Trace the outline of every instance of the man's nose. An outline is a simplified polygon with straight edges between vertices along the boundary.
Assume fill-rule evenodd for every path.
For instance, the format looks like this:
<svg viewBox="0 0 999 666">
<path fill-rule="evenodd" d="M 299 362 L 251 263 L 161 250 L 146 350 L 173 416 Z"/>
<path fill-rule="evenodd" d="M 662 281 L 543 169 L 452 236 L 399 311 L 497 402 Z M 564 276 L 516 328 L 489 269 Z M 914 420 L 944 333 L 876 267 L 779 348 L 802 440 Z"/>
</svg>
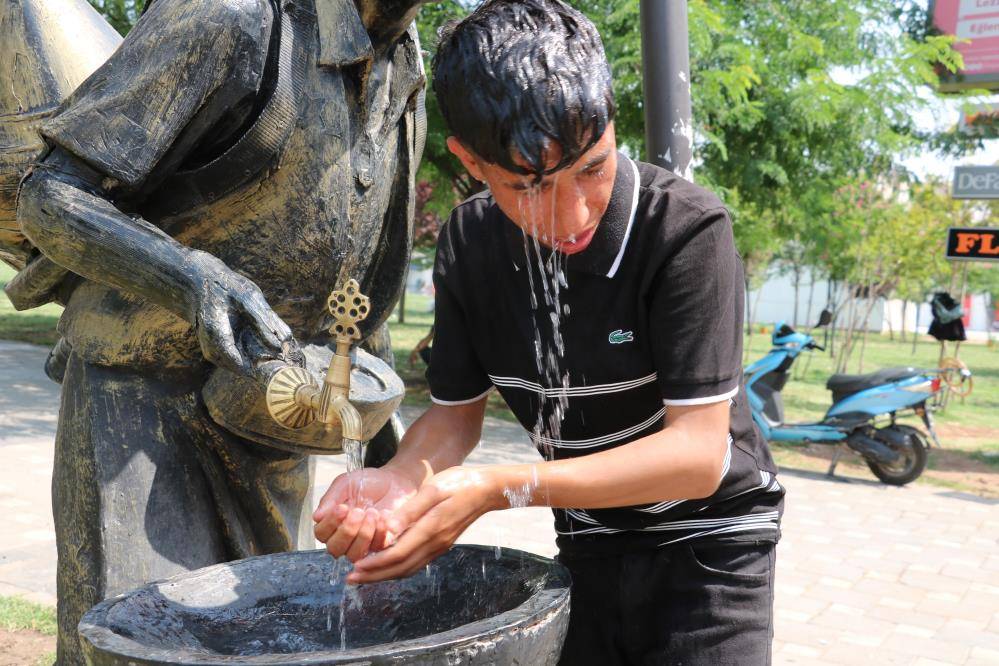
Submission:
<svg viewBox="0 0 999 666">
<path fill-rule="evenodd" d="M 576 184 L 571 182 L 560 183 L 556 191 L 557 210 L 564 224 L 574 227 L 585 225 L 589 218 L 589 211 L 585 194 Z"/>
</svg>

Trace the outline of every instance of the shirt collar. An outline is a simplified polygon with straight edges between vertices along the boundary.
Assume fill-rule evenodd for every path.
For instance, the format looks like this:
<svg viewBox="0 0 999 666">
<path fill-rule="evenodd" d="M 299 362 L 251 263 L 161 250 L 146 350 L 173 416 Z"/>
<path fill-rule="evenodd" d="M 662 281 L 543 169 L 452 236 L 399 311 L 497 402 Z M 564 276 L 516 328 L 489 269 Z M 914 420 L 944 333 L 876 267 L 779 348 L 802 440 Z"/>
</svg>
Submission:
<svg viewBox="0 0 999 666">
<path fill-rule="evenodd" d="M 633 226 L 637 208 L 639 189 L 638 171 L 635 163 L 623 154 L 618 152 L 617 170 L 609 204 L 598 226 L 590 243 L 583 251 L 566 257 L 565 269 L 613 278 L 621 263 Z M 499 211 L 503 219 L 506 237 L 514 263 L 519 268 L 524 267 L 524 234 L 515 224 Z M 542 246 L 542 254 L 547 257 L 550 251 Z"/>
</svg>

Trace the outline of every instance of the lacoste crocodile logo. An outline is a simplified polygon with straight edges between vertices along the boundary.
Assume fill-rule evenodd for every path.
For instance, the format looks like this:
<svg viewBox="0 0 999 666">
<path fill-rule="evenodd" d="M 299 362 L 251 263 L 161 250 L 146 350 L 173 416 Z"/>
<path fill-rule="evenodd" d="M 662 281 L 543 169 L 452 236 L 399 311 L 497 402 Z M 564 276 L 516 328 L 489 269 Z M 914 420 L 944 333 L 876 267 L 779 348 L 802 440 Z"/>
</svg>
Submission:
<svg viewBox="0 0 999 666">
<path fill-rule="evenodd" d="M 608 341 L 612 344 L 620 344 L 633 341 L 634 339 L 632 331 L 623 331 L 620 329 L 611 332 L 608 337 Z"/>
</svg>

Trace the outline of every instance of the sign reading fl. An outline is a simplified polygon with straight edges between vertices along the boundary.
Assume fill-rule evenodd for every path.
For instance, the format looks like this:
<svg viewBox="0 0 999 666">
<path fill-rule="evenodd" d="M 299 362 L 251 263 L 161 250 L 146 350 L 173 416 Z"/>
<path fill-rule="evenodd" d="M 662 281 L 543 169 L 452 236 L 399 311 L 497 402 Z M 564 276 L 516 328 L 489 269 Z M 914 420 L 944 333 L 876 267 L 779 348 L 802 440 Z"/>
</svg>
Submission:
<svg viewBox="0 0 999 666">
<path fill-rule="evenodd" d="M 989 228 L 950 228 L 948 232 L 947 251 L 946 255 L 949 260 L 981 261 L 999 261 L 999 229 Z"/>
</svg>

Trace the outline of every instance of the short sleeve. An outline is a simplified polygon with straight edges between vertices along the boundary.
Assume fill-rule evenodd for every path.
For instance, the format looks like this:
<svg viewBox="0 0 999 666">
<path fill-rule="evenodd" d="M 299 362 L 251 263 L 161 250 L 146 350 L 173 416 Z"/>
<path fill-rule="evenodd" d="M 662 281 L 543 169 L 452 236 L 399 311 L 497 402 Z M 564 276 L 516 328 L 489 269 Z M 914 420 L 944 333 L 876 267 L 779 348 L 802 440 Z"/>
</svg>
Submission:
<svg viewBox="0 0 999 666">
<path fill-rule="evenodd" d="M 41 131 L 48 141 L 63 148 L 133 191 L 142 185 L 182 135 L 191 140 L 191 126 L 207 128 L 231 108 L 255 94 L 260 85 L 267 56 L 273 12 L 264 0 L 159 0 L 150 7 L 109 60 L 80 85 L 52 118 L 41 125 Z M 209 108 L 218 118 L 197 117 Z"/>
<path fill-rule="evenodd" d="M 437 404 L 448 405 L 468 404 L 480 400 L 492 390 L 493 386 L 474 349 L 465 312 L 448 278 L 454 278 L 453 271 L 448 266 L 453 258 L 446 228 L 441 232 L 434 272 L 435 304 L 434 335 L 427 375 L 432 401 Z"/>
<path fill-rule="evenodd" d="M 692 227 L 688 238 L 660 269 L 653 284 L 649 324 L 655 364 L 665 405 L 707 404 L 733 398 L 738 392 L 742 376 L 742 366 L 744 278 L 742 263 L 734 244 L 732 224 L 728 212 L 721 208 L 704 213 Z"/>
</svg>

